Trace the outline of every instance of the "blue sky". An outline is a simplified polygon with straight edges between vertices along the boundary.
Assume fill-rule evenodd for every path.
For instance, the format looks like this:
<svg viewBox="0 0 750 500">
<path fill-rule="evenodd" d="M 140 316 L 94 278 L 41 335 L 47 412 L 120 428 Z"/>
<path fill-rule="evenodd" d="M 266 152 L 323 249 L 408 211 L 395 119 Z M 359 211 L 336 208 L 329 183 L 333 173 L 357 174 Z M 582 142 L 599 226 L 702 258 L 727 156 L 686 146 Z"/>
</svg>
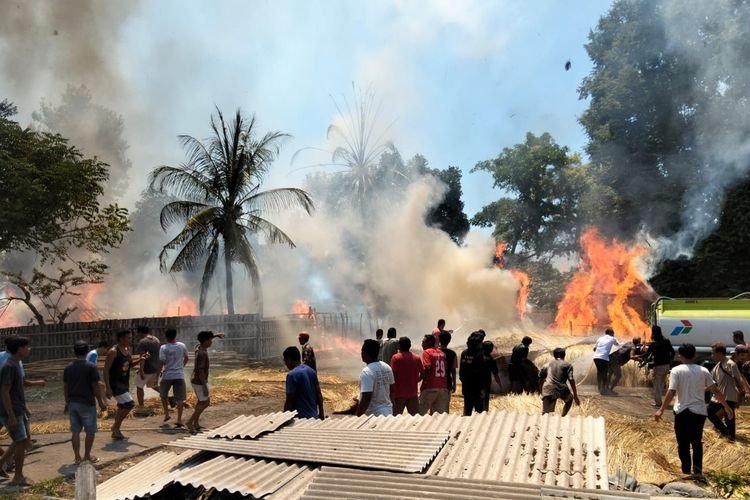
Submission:
<svg viewBox="0 0 750 500">
<path fill-rule="evenodd" d="M 94 92 L 94 98 L 124 115 L 133 166 L 129 206 L 144 186 L 147 172 L 158 164 L 179 162 L 183 157 L 175 136 L 182 133 L 203 137 L 208 134 L 208 118 L 215 104 L 228 113 L 238 107 L 258 115 L 261 128 L 285 131 L 294 137 L 286 144 L 269 185 L 300 185 L 304 174 L 289 166 L 290 157 L 299 147 L 325 146 L 325 130 L 337 114 L 331 97 L 351 96 L 351 83 L 372 88 L 382 100 L 383 124 L 392 123 L 388 135 L 406 159 L 419 152 L 436 168 L 457 165 L 464 170 L 464 199 L 468 216 L 499 196 L 486 173 L 468 174 L 476 162 L 496 156 L 501 149 L 523 140 L 526 132 L 550 132 L 559 143 L 580 151 L 586 140 L 576 120 L 587 104 L 578 100 L 577 87 L 592 67 L 583 47 L 589 32 L 611 4 L 604 1 L 427 1 L 383 0 L 375 2 L 333 1 L 142 1 L 107 42 L 112 62 L 128 90 L 121 96 Z M 24 96 L 31 105 L 43 97 L 54 100 L 54 96 Z M 572 60 L 571 71 L 564 71 L 565 61 Z M 23 96 L 7 96 L 23 105 Z"/>
</svg>

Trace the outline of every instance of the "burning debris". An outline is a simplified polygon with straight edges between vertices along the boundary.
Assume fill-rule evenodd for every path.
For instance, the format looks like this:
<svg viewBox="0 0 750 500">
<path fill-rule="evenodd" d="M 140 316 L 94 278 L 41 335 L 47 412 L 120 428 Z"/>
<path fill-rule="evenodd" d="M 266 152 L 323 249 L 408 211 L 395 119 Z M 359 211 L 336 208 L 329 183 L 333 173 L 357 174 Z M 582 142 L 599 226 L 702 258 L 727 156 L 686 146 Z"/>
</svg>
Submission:
<svg viewBox="0 0 750 500">
<path fill-rule="evenodd" d="M 645 334 L 649 328 L 639 311 L 652 293 L 640 268 L 641 260 L 646 254 L 646 249 L 638 245 L 628 246 L 615 240 L 608 241 L 594 228 L 588 228 L 581 237 L 581 262 L 579 268 L 567 286 L 564 297 L 558 306 L 558 311 L 552 329 L 561 332 L 576 335 L 586 335 L 606 326 L 611 326 L 617 333 L 628 335 Z"/>
</svg>

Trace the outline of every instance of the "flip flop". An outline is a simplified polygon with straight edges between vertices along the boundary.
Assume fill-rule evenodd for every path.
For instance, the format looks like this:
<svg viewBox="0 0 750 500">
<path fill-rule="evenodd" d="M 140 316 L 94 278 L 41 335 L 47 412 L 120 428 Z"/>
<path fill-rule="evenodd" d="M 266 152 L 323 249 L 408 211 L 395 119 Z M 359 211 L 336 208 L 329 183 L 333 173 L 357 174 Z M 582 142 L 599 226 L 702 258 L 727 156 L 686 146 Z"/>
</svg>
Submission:
<svg viewBox="0 0 750 500">
<path fill-rule="evenodd" d="M 126 437 L 121 433 L 117 433 L 119 434 L 113 434 L 111 435 L 112 439 L 117 441 L 126 439 Z"/>
<path fill-rule="evenodd" d="M 176 428 L 180 428 L 184 427 L 184 424 L 181 422 L 177 422 L 174 424 Z"/>
<path fill-rule="evenodd" d="M 92 464 L 98 463 L 100 460 L 100 458 L 95 456 L 92 456 L 90 459 L 86 460 L 82 460 L 82 462 L 88 462 Z"/>
<path fill-rule="evenodd" d="M 9 482 L 7 486 L 15 486 L 23 488 L 29 487 L 33 485 L 34 483 L 33 481 L 25 477 L 22 480 L 18 481 L 14 480 Z"/>
</svg>

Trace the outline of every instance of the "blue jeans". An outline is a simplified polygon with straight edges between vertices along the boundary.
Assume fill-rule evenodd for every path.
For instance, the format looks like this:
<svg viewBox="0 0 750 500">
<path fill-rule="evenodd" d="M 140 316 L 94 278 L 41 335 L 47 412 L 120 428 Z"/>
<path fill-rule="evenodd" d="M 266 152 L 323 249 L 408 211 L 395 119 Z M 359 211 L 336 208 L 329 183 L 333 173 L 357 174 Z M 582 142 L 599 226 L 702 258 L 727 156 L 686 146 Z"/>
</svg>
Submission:
<svg viewBox="0 0 750 500">
<path fill-rule="evenodd" d="M 68 406 L 69 412 L 70 429 L 72 433 L 79 433 L 83 428 L 87 434 L 92 434 L 97 432 L 97 413 L 95 405 L 90 405 L 74 402 L 70 402 Z"/>
<path fill-rule="evenodd" d="M 3 425 L 7 430 L 11 439 L 14 443 L 23 441 L 29 438 L 30 432 L 28 419 L 25 414 L 21 416 L 16 416 L 17 425 L 13 428 L 9 427 L 8 422 L 8 417 L 6 416 L 0 417 Z"/>
</svg>

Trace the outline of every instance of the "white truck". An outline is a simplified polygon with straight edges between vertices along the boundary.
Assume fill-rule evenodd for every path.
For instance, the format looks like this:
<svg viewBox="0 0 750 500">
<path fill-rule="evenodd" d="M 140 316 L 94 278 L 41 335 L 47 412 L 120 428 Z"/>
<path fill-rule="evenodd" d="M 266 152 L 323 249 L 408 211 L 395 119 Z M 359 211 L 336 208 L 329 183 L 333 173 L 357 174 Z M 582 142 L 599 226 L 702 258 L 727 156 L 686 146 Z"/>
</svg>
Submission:
<svg viewBox="0 0 750 500">
<path fill-rule="evenodd" d="M 731 298 L 678 298 L 660 297 L 652 304 L 650 318 L 651 324 L 660 326 L 663 334 L 675 347 L 688 343 L 695 345 L 698 353 L 708 353 L 712 343 L 719 341 L 724 343 L 730 351 L 734 349 L 732 333 L 738 329 L 750 335 L 750 292 L 744 292 Z"/>
</svg>

